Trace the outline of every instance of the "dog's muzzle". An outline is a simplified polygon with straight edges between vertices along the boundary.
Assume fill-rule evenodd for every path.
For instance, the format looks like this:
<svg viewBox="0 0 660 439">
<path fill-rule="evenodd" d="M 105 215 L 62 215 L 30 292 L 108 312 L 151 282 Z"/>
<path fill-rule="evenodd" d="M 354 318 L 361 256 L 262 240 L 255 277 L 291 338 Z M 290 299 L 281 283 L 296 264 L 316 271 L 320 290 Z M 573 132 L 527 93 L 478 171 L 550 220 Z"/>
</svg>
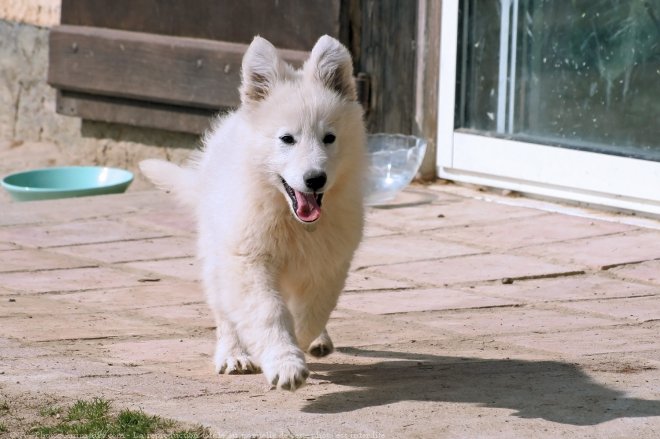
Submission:
<svg viewBox="0 0 660 439">
<path fill-rule="evenodd" d="M 281 176 L 280 178 L 285 190 L 291 201 L 292 210 L 300 221 L 306 223 L 312 223 L 316 221 L 320 218 L 323 193 L 308 193 L 297 191 L 288 184 Z"/>
</svg>

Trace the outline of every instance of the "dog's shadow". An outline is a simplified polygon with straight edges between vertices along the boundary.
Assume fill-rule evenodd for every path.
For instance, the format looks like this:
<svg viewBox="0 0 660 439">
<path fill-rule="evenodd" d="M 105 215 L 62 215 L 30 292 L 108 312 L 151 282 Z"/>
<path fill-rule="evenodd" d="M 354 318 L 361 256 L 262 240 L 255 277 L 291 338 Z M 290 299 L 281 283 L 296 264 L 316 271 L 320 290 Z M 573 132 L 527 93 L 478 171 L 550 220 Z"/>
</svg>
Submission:
<svg viewBox="0 0 660 439">
<path fill-rule="evenodd" d="M 515 409 L 514 416 L 525 418 L 539 418 L 559 423 L 583 426 L 594 425 L 618 418 L 660 416 L 660 401 L 630 398 L 620 391 L 609 388 L 596 382 L 573 364 L 554 361 L 526 361 L 522 360 L 463 358 L 396 352 L 378 351 L 342 347 L 341 352 L 350 355 L 385 359 L 379 363 L 367 365 L 320 364 L 312 365 L 313 377 L 324 379 L 336 384 L 356 388 L 352 390 L 323 394 L 303 408 L 304 413 L 339 413 L 404 401 L 425 401 L 470 403 L 485 407 Z M 635 373 L 628 370 L 621 373 Z"/>
</svg>

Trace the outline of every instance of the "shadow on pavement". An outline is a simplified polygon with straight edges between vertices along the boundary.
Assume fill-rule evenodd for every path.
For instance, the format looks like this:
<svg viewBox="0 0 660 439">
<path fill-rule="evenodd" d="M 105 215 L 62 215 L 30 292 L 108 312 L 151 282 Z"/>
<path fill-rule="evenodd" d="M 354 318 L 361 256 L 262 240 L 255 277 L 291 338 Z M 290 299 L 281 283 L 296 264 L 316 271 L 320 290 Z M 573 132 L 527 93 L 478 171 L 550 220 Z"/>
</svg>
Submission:
<svg viewBox="0 0 660 439">
<path fill-rule="evenodd" d="M 594 425 L 618 418 L 660 416 L 660 401 L 629 398 L 624 393 L 597 383 L 573 364 L 554 361 L 527 361 L 511 359 L 490 359 L 447 357 L 421 354 L 367 350 L 354 348 L 341 348 L 341 352 L 349 355 L 387 359 L 379 363 L 367 365 L 312 365 L 312 370 L 325 373 L 315 377 L 329 380 L 335 384 L 352 387 L 356 389 L 322 395 L 302 409 L 309 413 L 338 413 L 409 400 L 468 403 L 486 407 L 513 409 L 513 415 L 523 418 L 539 418 L 558 423 L 576 425 Z"/>
</svg>

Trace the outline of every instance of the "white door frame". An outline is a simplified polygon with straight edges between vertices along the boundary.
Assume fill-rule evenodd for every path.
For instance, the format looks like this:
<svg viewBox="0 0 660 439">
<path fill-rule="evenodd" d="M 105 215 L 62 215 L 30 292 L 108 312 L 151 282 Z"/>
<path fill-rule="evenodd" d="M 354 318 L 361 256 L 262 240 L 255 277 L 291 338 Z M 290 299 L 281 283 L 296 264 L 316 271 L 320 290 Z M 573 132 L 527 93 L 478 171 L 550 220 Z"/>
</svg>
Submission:
<svg viewBox="0 0 660 439">
<path fill-rule="evenodd" d="M 442 0 L 442 11 L 439 94 L 438 105 L 437 170 L 440 177 L 452 180 L 502 188 L 545 196 L 660 215 L 660 162 L 655 162 L 498 138 L 458 131 L 454 129 L 458 33 L 458 18 L 459 0 Z"/>
</svg>

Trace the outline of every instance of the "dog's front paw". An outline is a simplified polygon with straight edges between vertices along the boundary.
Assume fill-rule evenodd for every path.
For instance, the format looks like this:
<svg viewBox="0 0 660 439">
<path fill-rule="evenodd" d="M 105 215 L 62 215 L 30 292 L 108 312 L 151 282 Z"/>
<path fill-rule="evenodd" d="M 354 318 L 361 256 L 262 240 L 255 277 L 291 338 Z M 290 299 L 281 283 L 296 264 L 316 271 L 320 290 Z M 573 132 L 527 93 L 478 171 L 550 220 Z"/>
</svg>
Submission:
<svg viewBox="0 0 660 439">
<path fill-rule="evenodd" d="M 269 383 L 276 388 L 286 390 L 294 391 L 303 386 L 306 380 L 309 376 L 309 371 L 305 363 L 302 351 L 299 355 L 292 354 L 285 357 L 281 360 L 276 362 L 268 367 L 264 366 L 264 372 Z"/>
<path fill-rule="evenodd" d="M 332 340 L 325 330 L 319 337 L 312 342 L 308 350 L 309 354 L 317 358 L 325 357 L 330 354 L 334 351 L 334 346 Z"/>
<path fill-rule="evenodd" d="M 236 374 L 244 374 L 257 373 L 260 371 L 259 367 L 255 364 L 247 354 L 241 352 L 234 355 L 219 353 L 216 353 L 215 364 L 216 373 L 221 374 L 235 375 Z"/>
</svg>

